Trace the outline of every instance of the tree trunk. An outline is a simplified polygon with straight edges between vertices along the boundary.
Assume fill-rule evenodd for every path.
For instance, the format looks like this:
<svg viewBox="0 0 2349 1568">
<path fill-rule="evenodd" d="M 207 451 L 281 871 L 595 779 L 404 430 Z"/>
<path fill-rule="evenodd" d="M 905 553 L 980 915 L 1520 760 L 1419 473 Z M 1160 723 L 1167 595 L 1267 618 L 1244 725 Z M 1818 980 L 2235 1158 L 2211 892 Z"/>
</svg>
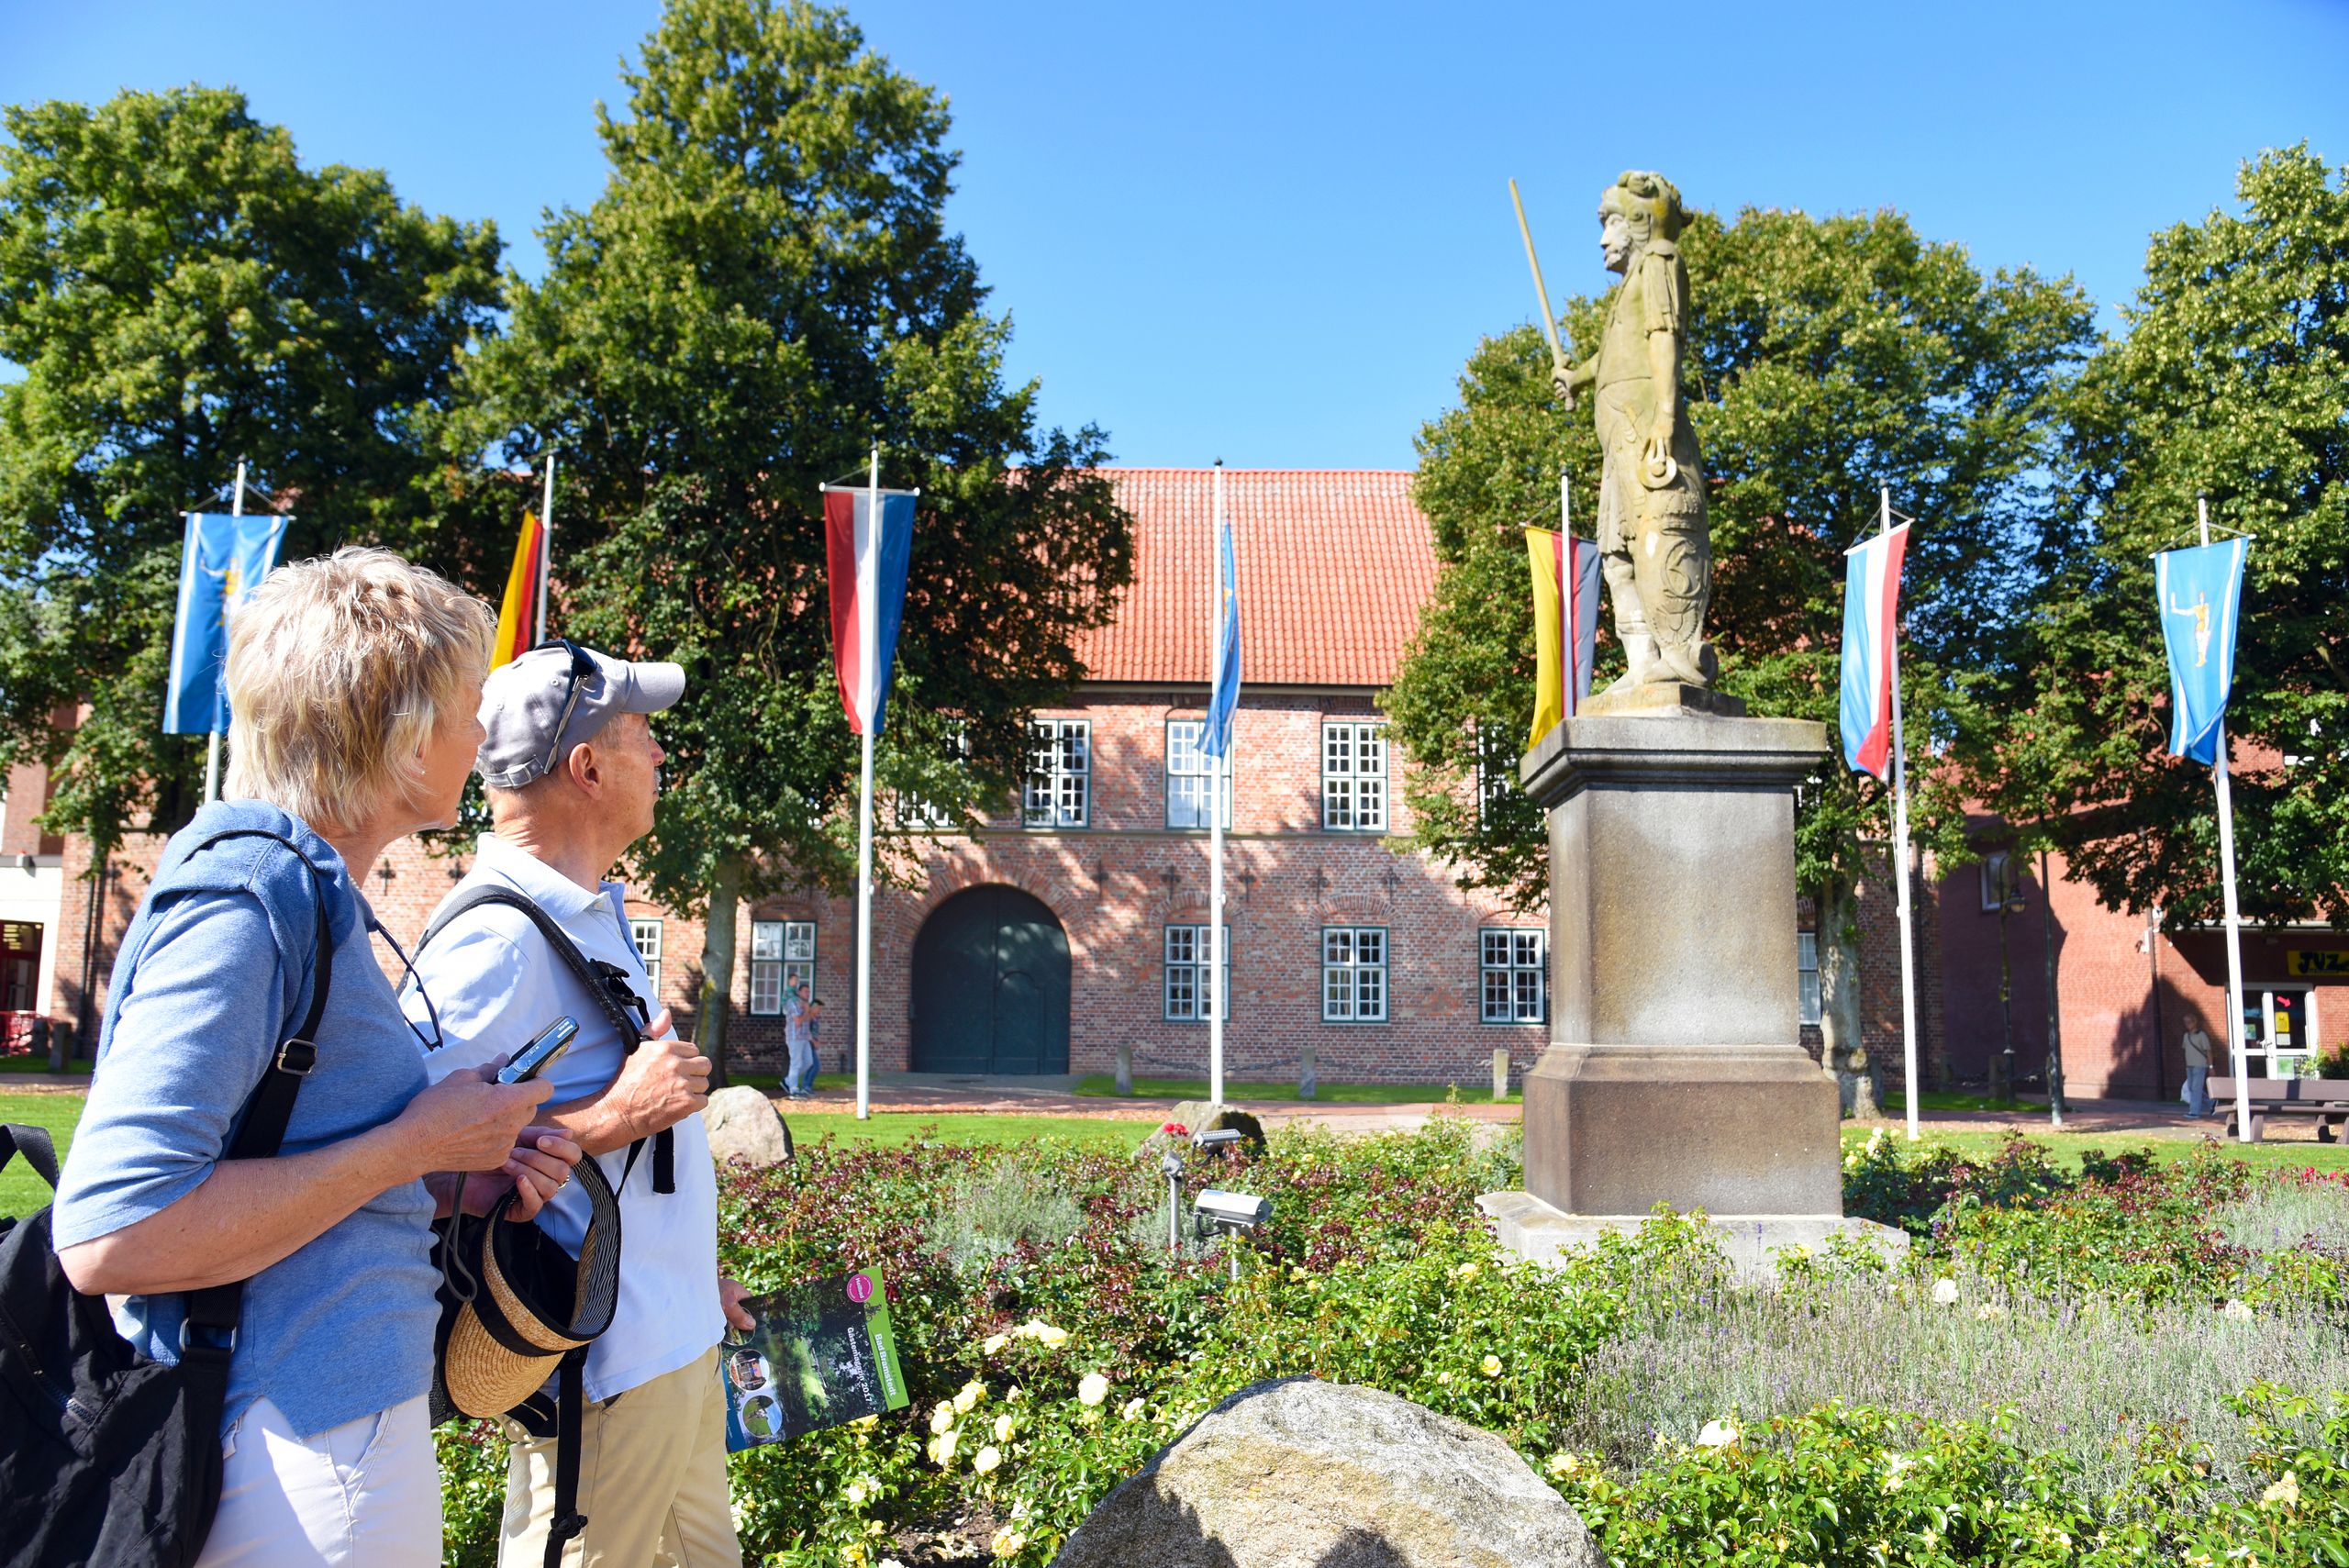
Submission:
<svg viewBox="0 0 2349 1568">
<path fill-rule="evenodd" d="M 702 979 L 696 1011 L 696 1043 L 712 1062 L 711 1087 L 723 1087 L 727 1083 L 727 1028 L 730 1013 L 731 980 L 735 966 L 740 893 L 744 879 L 741 862 L 730 859 L 720 862 L 714 878 L 704 923 L 705 934 L 701 962 Z"/>
<path fill-rule="evenodd" d="M 1861 959 L 1856 902 L 1852 886 L 1838 881 L 1824 888 L 1819 905 L 1819 951 L 1824 1066 L 1835 1075 L 1845 1114 L 1865 1119 L 1882 1115 L 1877 1088 L 1863 1039 L 1861 995 Z"/>
</svg>

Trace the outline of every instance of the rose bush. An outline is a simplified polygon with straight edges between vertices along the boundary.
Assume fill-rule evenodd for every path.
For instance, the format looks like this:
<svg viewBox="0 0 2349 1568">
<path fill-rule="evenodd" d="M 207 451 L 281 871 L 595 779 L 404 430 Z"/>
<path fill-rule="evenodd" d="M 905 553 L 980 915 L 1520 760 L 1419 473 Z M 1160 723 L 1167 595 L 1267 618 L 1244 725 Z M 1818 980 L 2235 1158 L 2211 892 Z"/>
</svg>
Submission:
<svg viewBox="0 0 2349 1568">
<path fill-rule="evenodd" d="M 1194 1178 L 1273 1199 L 1234 1283 L 1214 1241 L 1166 1254 L 1165 1187 L 1153 1161 L 1047 1144 L 1019 1152 L 921 1144 L 883 1151 L 805 1147 L 796 1165 L 723 1178 L 722 1262 L 754 1290 L 865 1265 L 884 1272 L 911 1407 L 735 1458 L 737 1519 L 749 1560 L 785 1567 L 1045 1563 L 1102 1496 L 1226 1395 L 1264 1378 L 1302 1373 L 1383 1388 L 1501 1434 L 1583 1512 L 1618 1563 L 2349 1562 L 2349 1406 L 2334 1392 L 2349 1351 L 2284 1354 L 2269 1340 L 2341 1331 L 2349 1195 L 2337 1182 L 2256 1175 L 2214 1151 L 2167 1168 L 2128 1158 L 2067 1174 L 2026 1144 L 1977 1162 L 1880 1141 L 1847 1164 L 1847 1206 L 1904 1224 L 1918 1240 L 1903 1264 L 1844 1244 L 1784 1256 L 1778 1291 L 1736 1291 L 1705 1227 L 1666 1215 L 1547 1269 L 1498 1251 L 1473 1199 L 1520 1182 L 1513 1147 L 1481 1148 L 1464 1122 L 1441 1117 L 1422 1133 L 1355 1139 L 1283 1133 L 1263 1153 L 1186 1154 Z M 2206 1318 L 2266 1350 L 2224 1363 L 2306 1374 L 2309 1386 L 2237 1385 L 2087 1440 L 2048 1425 L 2046 1389 L 1979 1387 L 1923 1410 L 1835 1403 L 1835 1376 L 1691 1385 L 1687 1372 L 1773 1342 L 1869 1365 L 1925 1363 L 1866 1387 L 1917 1389 L 1953 1346 L 2017 1335 L 2023 1351 L 1978 1360 L 1998 1377 L 2040 1380 L 2079 1334 L 2163 1333 Z M 481 1428 L 441 1434 L 451 1562 L 493 1562 L 503 1444 Z"/>
</svg>

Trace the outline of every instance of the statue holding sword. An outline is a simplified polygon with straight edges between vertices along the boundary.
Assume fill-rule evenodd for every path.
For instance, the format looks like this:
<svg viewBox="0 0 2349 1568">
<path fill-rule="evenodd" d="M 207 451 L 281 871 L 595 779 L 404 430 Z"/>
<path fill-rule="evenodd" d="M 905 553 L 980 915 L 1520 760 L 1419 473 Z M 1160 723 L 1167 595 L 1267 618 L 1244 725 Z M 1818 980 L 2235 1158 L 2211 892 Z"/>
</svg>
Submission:
<svg viewBox="0 0 2349 1568">
<path fill-rule="evenodd" d="M 1718 665 L 1702 629 L 1712 578 L 1700 454 L 1682 398 L 1680 369 L 1687 323 L 1689 281 L 1676 241 L 1686 219 L 1678 191 L 1660 174 L 1634 170 L 1622 173 L 1599 199 L 1600 244 L 1605 265 L 1623 277 L 1611 299 L 1598 352 L 1578 365 L 1570 362 L 1561 345 L 1520 202 L 1518 214 L 1553 355 L 1554 386 L 1568 410 L 1587 389 L 1604 456 L 1597 528 L 1602 567 L 1629 667 L 1609 693 L 1663 682 L 1709 687 Z"/>
</svg>

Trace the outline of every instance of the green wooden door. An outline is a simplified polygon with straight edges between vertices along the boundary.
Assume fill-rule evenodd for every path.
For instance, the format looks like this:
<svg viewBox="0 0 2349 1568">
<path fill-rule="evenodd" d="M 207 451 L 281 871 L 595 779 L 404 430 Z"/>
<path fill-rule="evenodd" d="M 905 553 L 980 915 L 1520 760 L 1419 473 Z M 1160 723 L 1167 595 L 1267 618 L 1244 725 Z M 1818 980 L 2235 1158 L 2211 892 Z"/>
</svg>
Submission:
<svg viewBox="0 0 2349 1568">
<path fill-rule="evenodd" d="M 1071 965 L 1065 933 L 1048 907 L 1036 898 L 1009 886 L 988 884 L 959 893 L 934 910 L 915 939 L 911 991 L 912 1066 L 914 1071 L 1000 1074 L 1056 1073 L 1067 1072 Z"/>
</svg>

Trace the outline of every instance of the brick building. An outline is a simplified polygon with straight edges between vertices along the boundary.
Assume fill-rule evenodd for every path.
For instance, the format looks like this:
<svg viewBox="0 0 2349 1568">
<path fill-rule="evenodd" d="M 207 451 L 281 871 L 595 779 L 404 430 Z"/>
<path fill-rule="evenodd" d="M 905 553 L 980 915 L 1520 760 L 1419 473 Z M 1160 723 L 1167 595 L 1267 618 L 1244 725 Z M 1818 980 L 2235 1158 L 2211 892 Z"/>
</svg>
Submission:
<svg viewBox="0 0 2349 1568">
<path fill-rule="evenodd" d="M 1482 1084 L 1499 1048 L 1522 1073 L 1546 1039 L 1546 918 L 1460 891 L 1445 868 L 1388 843 L 1409 827 L 1397 759 L 1385 746 L 1376 696 L 1391 681 L 1436 575 L 1429 532 L 1400 472 L 1261 471 L 1227 475 L 1242 573 L 1246 646 L 1227 851 L 1228 1068 L 1236 1078 L 1289 1078 L 1310 1045 L 1322 1080 Z M 1137 577 L 1115 620 L 1079 649 L 1091 676 L 1068 706 L 1038 716 L 1037 768 L 1025 795 L 972 835 L 907 825 L 890 802 L 876 813 L 877 833 L 911 884 L 875 894 L 874 1066 L 980 1072 L 1108 1072 L 1126 1046 L 1142 1073 L 1194 1077 L 1204 1071 L 1208 851 L 1205 813 L 1212 790 L 1194 744 L 1206 693 L 1210 470 L 1121 470 L 1112 477 L 1136 524 Z M 2147 953 L 2143 920 L 2106 911 L 2062 873 L 2053 864 L 2065 1057 L 2073 1093 L 2175 1096 L 2182 1073 L 2176 1040 L 2189 1009 L 2220 1022 L 2225 962 L 2216 936 L 2197 930 L 2159 936 Z M 40 838 L 28 825 L 44 788 L 37 770 L 10 778 L 0 835 L 0 919 L 41 929 L 32 1009 L 87 1026 L 157 845 L 136 835 L 111 859 L 94 920 L 86 844 Z M 1997 914 L 1976 865 L 1943 876 L 1924 864 L 1917 879 L 1920 1069 L 1928 1084 L 1982 1083 L 2001 1040 Z M 853 901 L 802 895 L 739 909 L 732 1042 L 738 1064 L 780 1068 L 782 984 L 803 972 L 826 1002 L 825 1067 L 839 1068 L 854 1040 Z M 2246 972 L 2262 1024 L 2332 1042 L 2349 1038 L 2349 1002 L 2319 995 L 2349 962 L 2340 937 L 2286 931 L 2245 935 Z M 1899 948 L 1889 878 L 1880 873 L 1860 888 L 1862 1038 L 1888 1098 L 1901 1083 Z M 2033 866 L 2006 922 L 2018 1069 L 2026 1081 L 2043 1071 L 2046 1038 L 2043 895 Z M 386 929 L 410 942 L 472 857 L 436 857 L 410 840 L 371 874 L 366 890 Z M 629 914 L 666 1001 L 687 1018 L 700 983 L 704 932 L 699 920 L 637 900 Z M 1801 908 L 1805 1043 L 1819 1051 L 1814 920 Z"/>
<path fill-rule="evenodd" d="M 2055 1015 L 2067 1093 L 2080 1095 L 2174 1100 L 2185 1081 L 2181 1036 L 2199 1022 L 2224 1050 L 2227 979 L 2224 931 L 2210 926 L 2163 930 L 2145 917 L 2106 909 L 2085 884 L 2069 879 L 2061 855 L 2048 856 L 2046 870 L 1993 850 L 1981 861 L 1939 881 L 1932 906 L 1920 909 L 1946 977 L 1942 999 L 1950 1082 L 1986 1084 L 2011 1031 L 2018 1081 L 2044 1083 L 2049 1028 L 2047 951 L 2052 942 L 2060 1006 Z M 2349 935 L 2323 927 L 2245 927 L 2241 938 L 2246 1042 L 2255 1074 L 2290 1074 L 2314 1050 L 2349 1044 Z M 2008 1007 L 2000 1006 L 2001 972 L 2009 978 Z M 1976 825 L 1987 838 L 1997 827 L 1986 821 Z"/>
</svg>

